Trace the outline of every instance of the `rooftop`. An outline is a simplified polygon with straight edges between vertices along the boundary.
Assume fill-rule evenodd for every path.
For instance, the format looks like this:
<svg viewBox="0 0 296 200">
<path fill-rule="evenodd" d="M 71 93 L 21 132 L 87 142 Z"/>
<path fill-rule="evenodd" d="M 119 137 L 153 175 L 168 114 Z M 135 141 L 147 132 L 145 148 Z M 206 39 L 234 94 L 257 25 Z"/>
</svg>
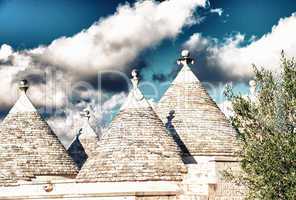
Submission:
<svg viewBox="0 0 296 200">
<path fill-rule="evenodd" d="M 69 146 L 68 151 L 71 156 L 79 168 L 80 169 L 88 158 L 91 157 L 97 147 L 99 139 L 98 135 L 97 134 L 91 126 L 89 122 L 90 114 L 90 110 L 86 109 L 81 113 L 81 117 L 83 122 L 82 127 L 76 132 L 78 132 L 71 145 Z"/>
<path fill-rule="evenodd" d="M 134 71 L 132 81 L 133 87 L 129 94 L 127 100 L 119 113 L 112 122 L 108 130 L 102 137 L 96 150 L 96 156 L 90 159 L 88 159 L 78 175 L 78 179 L 92 180 L 112 182 L 117 181 L 180 181 L 186 169 L 181 159 L 180 152 L 176 144 L 171 136 L 166 130 L 165 126 L 154 111 L 137 86 L 139 79 Z"/>
<path fill-rule="evenodd" d="M 183 155 L 234 155 L 237 149 L 236 136 L 236 132 L 216 104 L 211 98 L 202 84 L 190 69 L 189 64 L 194 63 L 188 51 L 184 51 L 178 62 L 182 67 L 177 76 L 159 102 L 156 109 L 157 112 L 171 133 L 172 133 L 182 149 Z"/>
<path fill-rule="evenodd" d="M 26 90 L 28 89 L 27 81 L 22 81 L 19 88 L 20 90 L 20 96 L 16 103 L 5 118 L 0 126 L 0 145 L 1 151 L 0 160 L 1 166 L 0 173 L 2 177 L 0 180 L 0 184 L 4 184 L 8 182 L 22 180 L 29 180 L 38 176 L 44 175 L 48 176 L 52 175 L 57 176 L 75 176 L 77 173 L 77 169 L 73 161 L 57 137 L 32 104 L 26 94 Z"/>
</svg>

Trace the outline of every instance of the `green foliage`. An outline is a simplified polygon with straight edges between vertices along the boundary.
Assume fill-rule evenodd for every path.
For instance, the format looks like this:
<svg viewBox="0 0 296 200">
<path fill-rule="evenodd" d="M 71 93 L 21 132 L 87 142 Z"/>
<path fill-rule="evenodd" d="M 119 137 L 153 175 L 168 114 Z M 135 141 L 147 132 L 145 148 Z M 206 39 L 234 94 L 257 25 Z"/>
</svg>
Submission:
<svg viewBox="0 0 296 200">
<path fill-rule="evenodd" d="M 247 186 L 248 192 L 247 199 L 259 199 L 268 200 L 272 199 L 281 200 L 296 200 L 296 131 L 295 127 L 296 123 L 296 63 L 294 59 L 288 59 L 282 52 L 281 65 L 281 72 L 277 74 L 271 72 L 263 69 L 258 69 L 255 65 L 254 67 L 256 86 L 256 96 L 255 101 L 241 95 L 235 95 L 231 88 L 227 88 L 226 95 L 232 103 L 235 114 L 231 119 L 232 123 L 239 133 L 239 138 L 242 148 L 240 155 L 242 159 L 241 166 L 244 173 L 235 179 L 242 181 Z"/>
</svg>

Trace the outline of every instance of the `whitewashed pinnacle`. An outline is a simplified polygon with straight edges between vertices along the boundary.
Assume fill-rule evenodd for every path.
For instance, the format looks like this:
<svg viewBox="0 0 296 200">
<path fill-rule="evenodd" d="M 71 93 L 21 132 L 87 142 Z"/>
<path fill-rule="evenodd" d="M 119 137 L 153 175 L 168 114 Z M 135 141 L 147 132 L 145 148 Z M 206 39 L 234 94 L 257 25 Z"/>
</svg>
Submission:
<svg viewBox="0 0 296 200">
<path fill-rule="evenodd" d="M 88 110 L 87 108 L 83 110 L 80 114 L 81 117 L 85 117 L 87 120 L 88 122 L 90 118 L 90 113 L 89 108 Z"/>
<path fill-rule="evenodd" d="M 194 64 L 194 58 L 193 60 L 190 56 L 190 54 L 189 50 L 182 50 L 181 54 L 181 58 L 178 59 L 177 62 L 178 65 L 187 66 L 189 65 L 187 64 Z"/>
<path fill-rule="evenodd" d="M 83 123 L 81 129 L 79 131 L 79 137 L 80 139 L 85 138 L 96 138 L 97 136 L 97 135 L 94 130 L 90 125 L 90 124 L 89 120 L 91 116 L 90 111 L 88 108 L 85 108 L 80 114 L 83 119 Z"/>
<path fill-rule="evenodd" d="M 190 56 L 190 52 L 187 50 L 183 50 L 181 53 L 181 59 L 180 57 L 177 61 L 177 64 L 182 66 L 181 70 L 180 71 L 175 79 L 172 84 L 178 84 L 195 83 L 199 83 L 200 81 L 198 79 L 191 70 L 189 66 L 189 64 L 194 64 L 194 58 L 193 60 Z"/>
<path fill-rule="evenodd" d="M 19 84 L 19 89 L 22 91 L 26 92 L 29 87 L 28 81 L 24 79 L 25 80 L 21 80 Z"/>
<path fill-rule="evenodd" d="M 33 105 L 28 97 L 27 97 L 26 93 L 27 89 L 28 91 L 29 85 L 27 80 L 21 80 L 19 84 L 20 96 L 16 103 L 15 104 L 9 112 L 10 113 L 27 112 L 37 112 L 36 108 Z"/>
<path fill-rule="evenodd" d="M 151 106 L 142 93 L 138 87 L 139 81 L 138 73 L 135 69 L 131 71 L 132 78 L 131 80 L 133 87 L 129 93 L 129 94 L 126 101 L 121 108 L 121 110 L 123 110 L 129 108 L 134 108 L 147 107 L 151 107 Z"/>
</svg>

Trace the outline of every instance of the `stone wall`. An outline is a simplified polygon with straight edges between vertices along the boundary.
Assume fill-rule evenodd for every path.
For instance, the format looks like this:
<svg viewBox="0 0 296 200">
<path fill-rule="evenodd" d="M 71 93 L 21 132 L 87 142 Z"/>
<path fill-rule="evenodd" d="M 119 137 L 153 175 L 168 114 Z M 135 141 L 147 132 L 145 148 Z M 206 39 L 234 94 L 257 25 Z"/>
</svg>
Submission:
<svg viewBox="0 0 296 200">
<path fill-rule="evenodd" d="M 241 185 L 239 185 L 233 182 L 228 181 L 223 178 L 222 174 L 224 170 L 231 170 L 235 174 L 239 173 L 240 169 L 239 162 L 222 161 L 218 161 L 215 163 L 216 171 L 218 176 L 217 183 L 209 186 L 210 196 L 209 200 L 242 200 L 244 196 L 245 190 L 245 188 Z"/>
<path fill-rule="evenodd" d="M 35 181 L 24 183 L 19 186 L 11 187 L 0 187 L 0 199 L 9 199 L 13 200 L 20 199 L 62 199 L 103 200 L 243 200 L 244 188 L 224 179 L 221 173 L 225 170 L 230 169 L 235 172 L 240 173 L 239 163 L 236 159 L 227 157 L 225 158 L 210 156 L 195 156 L 194 159 L 197 163 L 187 164 L 188 172 L 185 176 L 182 182 L 163 181 L 157 182 L 153 181 L 131 182 L 90 183 L 78 182 L 71 180 L 54 180 L 51 182 L 52 186 L 52 190 L 46 191 L 45 187 L 48 183 L 40 177 Z"/>
<path fill-rule="evenodd" d="M 239 173 L 239 163 L 236 159 L 232 158 L 226 158 L 221 159 L 214 156 L 195 156 L 196 164 L 187 164 L 188 169 L 188 173 L 185 177 L 181 185 L 182 191 L 179 199 L 186 200 L 239 200 L 243 199 L 244 195 L 244 187 L 239 186 L 232 182 L 226 181 L 222 174 L 224 170 L 231 169 L 235 172 Z"/>
<path fill-rule="evenodd" d="M 50 199 L 61 200 L 129 200 L 177 200 L 176 196 L 179 194 L 179 182 L 167 182 L 163 181 L 157 182 L 150 181 L 140 182 L 106 182 L 86 183 L 67 180 L 62 181 L 60 180 L 55 180 L 50 183 L 42 182 L 35 183 L 31 182 L 24 183 L 18 186 L 0 187 L 0 199 L 13 200 L 27 200 L 31 199 L 38 200 Z"/>
</svg>

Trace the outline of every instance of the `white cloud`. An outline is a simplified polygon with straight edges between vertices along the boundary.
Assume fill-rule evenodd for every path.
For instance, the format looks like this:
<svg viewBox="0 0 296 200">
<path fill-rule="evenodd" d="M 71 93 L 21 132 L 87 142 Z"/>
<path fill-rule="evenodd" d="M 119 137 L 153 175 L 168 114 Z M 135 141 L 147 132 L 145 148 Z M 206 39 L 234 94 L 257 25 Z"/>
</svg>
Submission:
<svg viewBox="0 0 296 200">
<path fill-rule="evenodd" d="M 111 16 L 101 20 L 93 25 L 88 29 L 68 38 L 63 37 L 53 41 L 48 47 L 40 48 L 40 58 L 58 66 L 61 65 L 75 71 L 88 74 L 96 72 L 101 69 L 125 69 L 130 62 L 135 59 L 138 54 L 143 50 L 157 44 L 162 40 L 166 38 L 175 38 L 181 31 L 183 26 L 196 22 L 193 17 L 193 13 L 196 7 L 205 5 L 205 0 L 187 0 L 183 1 L 177 0 L 170 0 L 159 4 L 152 1 L 142 1 L 138 2 L 132 7 L 128 5 L 120 6 L 115 14 Z"/>
<path fill-rule="evenodd" d="M 201 33 L 196 33 L 194 34 L 190 37 L 188 41 L 185 42 L 184 46 L 185 46 L 191 50 L 193 50 L 199 52 L 200 52 L 206 49 L 210 44 L 210 40 L 204 37 L 203 37 Z"/>
<path fill-rule="evenodd" d="M 215 13 L 219 15 L 220 16 L 222 16 L 223 13 L 223 9 L 221 8 L 216 8 L 214 9 L 210 9 L 211 14 L 212 13 Z"/>
<path fill-rule="evenodd" d="M 122 105 L 126 98 L 126 94 L 123 92 L 114 95 L 110 98 L 101 100 L 104 102 L 98 102 L 99 99 L 96 96 L 96 91 L 89 91 L 89 97 L 94 101 L 90 102 L 82 102 L 74 107 L 65 108 L 63 112 L 64 116 L 63 117 L 59 116 L 51 116 L 48 120 L 49 125 L 52 127 L 54 132 L 57 133 L 64 146 L 68 147 L 73 139 L 78 133 L 78 131 L 81 127 L 83 123 L 83 119 L 81 117 L 80 112 L 85 108 L 89 108 L 91 116 L 90 121 L 91 125 L 98 135 L 102 135 L 102 129 L 106 127 L 107 123 L 111 118 L 114 113 L 114 108 L 119 107 Z"/>
<path fill-rule="evenodd" d="M 150 0 L 137 2 L 132 7 L 128 4 L 119 6 L 115 14 L 106 18 L 102 19 L 95 23 L 89 28 L 71 37 L 62 37 L 55 40 L 48 46 L 43 46 L 33 49 L 14 52 L 10 46 L 5 44 L 0 47 L 0 69 L 2 78 L 0 81 L 0 91 L 8 92 L 13 84 L 13 79 L 27 75 L 37 75 L 36 72 L 41 76 L 46 76 L 46 82 L 37 86 L 32 86 L 31 90 L 33 101 L 40 105 L 52 105 L 56 104 L 61 105 L 66 102 L 53 102 L 51 98 L 55 93 L 59 94 L 59 100 L 67 99 L 60 94 L 67 92 L 67 88 L 63 85 L 68 85 L 84 76 L 85 81 L 88 77 L 92 77 L 102 70 L 124 70 L 129 68 L 129 63 L 133 61 L 142 50 L 152 47 L 164 39 L 176 37 L 181 31 L 183 26 L 189 25 L 198 21 L 193 16 L 193 12 L 197 6 L 205 6 L 206 0 L 171 0 L 160 3 Z M 5 102 L 5 105 L 10 104 L 15 97 L 7 98 L 9 95 L 0 95 L 0 102 Z M 46 90 L 47 96 L 42 95 Z M 1 65 L 4 61 L 6 65 Z M 57 73 L 60 77 L 55 77 Z"/>
<path fill-rule="evenodd" d="M 113 118 L 116 113 L 113 112 L 115 112 L 114 108 L 118 108 L 123 104 L 126 99 L 127 95 L 123 92 L 120 93 L 115 95 L 114 95 L 103 103 L 101 109 L 96 112 L 98 113 L 97 115 L 101 116 L 101 118 L 102 126 L 106 127 L 107 123 Z"/>
<path fill-rule="evenodd" d="M 57 134 L 61 133 L 61 136 L 68 127 L 60 125 L 66 120 L 70 120 L 69 124 L 74 122 L 72 116 L 77 114 L 81 107 L 91 104 L 97 109 L 97 101 L 92 99 L 98 94 L 103 94 L 103 92 L 95 88 L 88 88 L 89 93 L 82 90 L 71 91 L 71 86 L 81 80 L 88 80 L 95 76 L 98 72 L 105 70 L 125 70 L 130 68 L 129 64 L 145 49 L 153 47 L 165 39 L 172 39 L 178 36 L 181 32 L 184 26 L 188 26 L 194 23 L 198 23 L 198 18 L 194 17 L 193 14 L 197 6 L 205 6 L 207 0 L 170 0 L 160 3 L 150 0 L 137 2 L 133 5 L 128 4 L 120 6 L 114 14 L 106 18 L 101 19 L 97 22 L 87 29 L 80 32 L 71 37 L 62 37 L 55 40 L 49 45 L 21 51 L 15 51 L 8 45 L 2 45 L 0 49 L 0 93 L 6 95 L 0 95 L 0 102 L 2 107 L 7 108 L 11 106 L 17 97 L 16 92 L 16 80 L 24 77 L 28 77 L 32 79 L 31 86 L 28 93 L 35 105 L 51 107 L 57 108 L 66 112 L 66 116 L 52 116 L 50 120 L 53 128 L 58 130 Z M 122 96 L 120 93 L 118 98 L 111 98 L 109 102 L 105 100 L 102 113 L 96 113 L 98 118 L 102 117 L 104 113 L 112 110 L 112 106 L 116 106 Z M 71 98 L 88 98 L 88 100 L 79 102 L 74 105 L 69 107 Z M 61 138 L 66 138 L 69 136 L 64 136 Z M 63 130 L 58 127 L 64 128 Z"/>
<path fill-rule="evenodd" d="M 235 111 L 234 113 L 232 102 L 228 100 L 224 100 L 224 101 L 218 104 L 218 106 L 220 109 L 224 114 L 227 118 L 233 117 L 235 115 Z M 257 103 L 257 99 L 256 86 L 251 84 L 255 82 L 251 81 L 249 83 L 249 91 L 241 96 L 245 99 L 245 100 L 250 101 L 256 104 Z"/>
<path fill-rule="evenodd" d="M 232 103 L 230 101 L 226 100 L 218 104 L 219 109 L 223 112 L 226 117 L 229 118 L 233 116 L 234 116 L 234 112 L 233 110 Z"/>
<path fill-rule="evenodd" d="M 210 38 L 202 37 L 199 33 L 192 35 L 190 39 L 184 45 L 194 51 L 206 51 L 208 55 L 207 59 L 209 66 L 219 68 L 223 70 L 227 76 L 234 78 L 248 78 L 253 75 L 251 65 L 253 64 L 274 71 L 278 71 L 280 62 L 280 53 L 283 49 L 288 56 L 296 56 L 296 14 L 294 13 L 289 17 L 280 19 L 277 25 L 273 26 L 271 32 L 268 33 L 257 39 L 253 37 L 249 44 L 245 46 L 242 44 L 247 41 L 245 36 L 239 33 L 232 37 L 227 38 L 224 42 L 218 42 L 218 40 L 214 38 Z"/>
<path fill-rule="evenodd" d="M 5 62 L 7 61 L 9 56 L 12 55 L 13 51 L 11 47 L 9 45 L 5 44 L 3 44 L 0 48 L 0 61 Z"/>
<path fill-rule="evenodd" d="M 14 102 L 17 96 L 16 88 L 14 87 L 12 83 L 13 81 L 13 77 L 17 74 L 20 69 L 18 67 L 8 66 L 1 66 L 0 69 L 0 89 L 1 93 L 0 98 L 0 103 L 1 107 L 7 107 L 12 105 L 12 102 Z"/>
<path fill-rule="evenodd" d="M 106 110 L 110 110 L 110 111 L 115 107 L 120 105 L 123 104 L 123 103 L 126 98 L 126 94 L 122 92 L 116 95 L 114 95 L 103 104 L 104 110 L 103 108 L 104 112 Z"/>
</svg>

